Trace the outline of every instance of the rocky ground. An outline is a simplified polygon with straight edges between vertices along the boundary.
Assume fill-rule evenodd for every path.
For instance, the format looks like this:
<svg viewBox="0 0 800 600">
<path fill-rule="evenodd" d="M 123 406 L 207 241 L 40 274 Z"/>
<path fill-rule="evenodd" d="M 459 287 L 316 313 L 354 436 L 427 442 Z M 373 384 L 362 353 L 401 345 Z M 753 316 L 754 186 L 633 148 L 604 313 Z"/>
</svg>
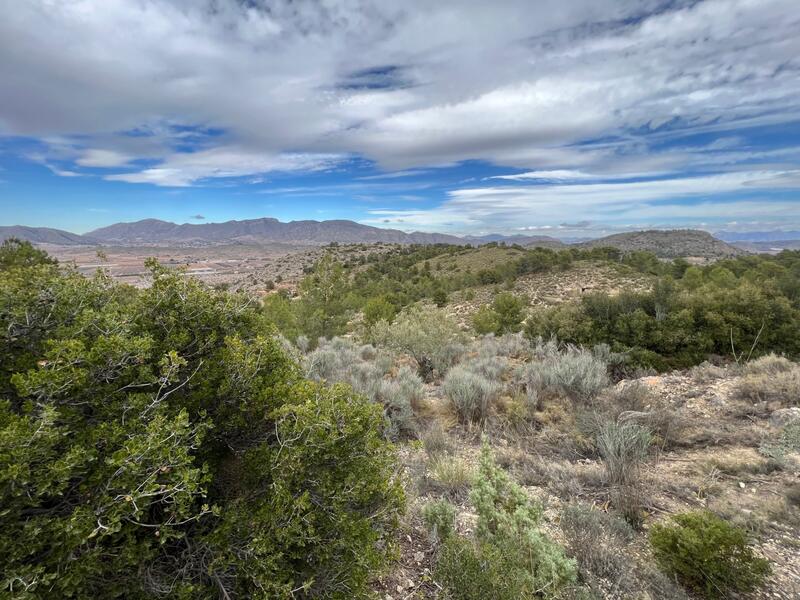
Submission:
<svg viewBox="0 0 800 600">
<path fill-rule="evenodd" d="M 800 483 L 800 455 L 788 456 L 782 468 L 776 468 L 757 450 L 764 441 L 775 437 L 781 425 L 797 417 L 800 409 L 780 409 L 773 405 L 755 405 L 736 396 L 741 377 L 736 366 L 712 372 L 679 372 L 618 382 L 617 389 L 637 383 L 647 387 L 653 404 L 672 411 L 676 425 L 675 438 L 652 451 L 644 472 L 647 517 L 628 550 L 637 561 L 652 562 L 646 535 L 652 524 L 679 512 L 707 508 L 747 528 L 755 542 L 757 552 L 769 560 L 773 570 L 767 586 L 749 597 L 791 599 L 800 597 L 800 508 L 792 493 Z M 574 435 L 574 421 L 567 405 L 560 411 L 546 406 L 537 426 L 523 435 L 508 430 L 497 418 L 486 428 L 497 459 L 546 507 L 544 527 L 554 538 L 560 539 L 559 516 L 568 503 L 580 502 L 612 512 L 603 467 L 599 458 L 569 456 L 571 451 L 554 449 L 551 440 Z M 436 549 L 419 517 L 420 506 L 436 498 L 447 497 L 459 507 L 458 528 L 462 533 L 470 532 L 475 520 L 466 489 L 450 489 L 447 482 L 437 484 L 431 470 L 434 462 L 420 441 L 405 444 L 400 450 L 410 507 L 400 545 L 400 555 L 392 570 L 376 582 L 376 590 L 384 600 L 445 598 L 432 573 Z M 422 418 L 446 427 L 451 459 L 475 470 L 479 448 L 479 433 L 456 426 L 436 385 L 429 386 Z M 603 597 L 622 598 L 609 581 Z"/>
</svg>

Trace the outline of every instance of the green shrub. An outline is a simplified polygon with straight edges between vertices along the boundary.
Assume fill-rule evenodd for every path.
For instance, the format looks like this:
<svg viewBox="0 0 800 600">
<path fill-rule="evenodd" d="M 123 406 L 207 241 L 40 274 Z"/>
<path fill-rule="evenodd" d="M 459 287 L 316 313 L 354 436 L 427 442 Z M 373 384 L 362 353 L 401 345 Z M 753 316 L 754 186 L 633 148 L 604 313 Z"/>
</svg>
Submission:
<svg viewBox="0 0 800 600">
<path fill-rule="evenodd" d="M 380 321 L 392 322 L 395 316 L 397 311 L 394 305 L 383 296 L 369 299 L 365 304 L 363 309 L 364 319 L 367 326 L 371 326 Z"/>
<path fill-rule="evenodd" d="M 499 325 L 496 313 L 488 306 L 483 305 L 479 308 L 472 317 L 472 327 L 478 335 L 494 334 L 499 327 Z"/>
<path fill-rule="evenodd" d="M 423 520 L 431 535 L 435 542 L 444 541 L 450 538 L 455 528 L 456 508 L 449 502 L 445 500 L 439 500 L 430 502 L 423 506 L 422 513 Z"/>
<path fill-rule="evenodd" d="M 475 540 L 452 535 L 443 545 L 436 563 L 435 575 L 454 600 L 490 599 L 495 600 L 515 600 L 521 598 L 554 598 L 576 579 L 576 563 L 564 555 L 563 549 L 549 539 L 538 527 L 542 511 L 509 476 L 494 463 L 488 444 L 484 443 L 481 455 L 479 472 L 471 496 L 472 501 L 478 514 L 478 525 Z"/>
<path fill-rule="evenodd" d="M 706 510 L 675 515 L 671 524 L 655 524 L 650 532 L 650 542 L 657 560 L 664 571 L 675 576 L 687 587 L 707 598 L 725 597 L 732 593 L 745 593 L 758 589 L 770 571 L 769 564 L 765 559 L 758 557 L 749 545 L 744 530 L 731 524 Z"/>
<path fill-rule="evenodd" d="M 476 423 L 482 425 L 487 420 L 490 406 L 498 391 L 498 386 L 482 376 L 472 372 L 461 366 L 457 366 L 448 371 L 442 385 L 442 389 L 445 395 L 450 401 L 453 408 L 461 423 L 466 424 Z"/>
<path fill-rule="evenodd" d="M 0 558 L 3 567 L 1 596 L 33 598 L 283 597 L 302 589 L 307 598 L 364 597 L 368 578 L 388 560 L 402 500 L 393 447 L 381 437 L 383 418 L 380 408 L 345 386 L 328 387 L 304 381 L 249 298 L 214 290 L 148 260 L 152 284 L 142 291 L 119 285 L 100 273 L 92 279 L 48 265 L 13 267 L 0 275 L 0 388 L 5 399 L 0 405 Z"/>
</svg>

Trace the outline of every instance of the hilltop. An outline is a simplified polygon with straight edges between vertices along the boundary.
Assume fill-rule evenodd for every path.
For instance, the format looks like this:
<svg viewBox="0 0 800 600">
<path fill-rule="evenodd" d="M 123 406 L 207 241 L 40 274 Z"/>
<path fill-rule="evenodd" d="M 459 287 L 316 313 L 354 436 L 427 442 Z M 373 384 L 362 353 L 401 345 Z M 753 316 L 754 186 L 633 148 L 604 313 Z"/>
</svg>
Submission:
<svg viewBox="0 0 800 600">
<path fill-rule="evenodd" d="M 703 230 L 650 230 L 616 234 L 584 242 L 578 245 L 585 248 L 614 247 L 624 252 L 643 251 L 651 252 L 660 258 L 697 257 L 716 259 L 742 255 L 748 252 L 744 250 L 733 246 L 716 238 Z"/>
</svg>

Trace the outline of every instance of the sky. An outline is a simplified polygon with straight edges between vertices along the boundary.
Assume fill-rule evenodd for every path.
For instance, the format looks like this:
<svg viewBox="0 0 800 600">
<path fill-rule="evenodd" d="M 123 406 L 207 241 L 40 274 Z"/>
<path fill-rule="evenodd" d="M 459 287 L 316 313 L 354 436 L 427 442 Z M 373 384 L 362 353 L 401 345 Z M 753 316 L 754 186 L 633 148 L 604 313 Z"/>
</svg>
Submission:
<svg viewBox="0 0 800 600">
<path fill-rule="evenodd" d="M 590 237 L 631 229 L 696 227 L 713 231 L 800 230 L 800 14 L 796 0 L 379 0 L 0 0 L 0 225 L 48 226 L 80 233 L 116 222 L 151 218 L 196 223 L 265 217 L 281 219 L 349 219 L 378 227 L 463 234 L 498 233 Z"/>
</svg>

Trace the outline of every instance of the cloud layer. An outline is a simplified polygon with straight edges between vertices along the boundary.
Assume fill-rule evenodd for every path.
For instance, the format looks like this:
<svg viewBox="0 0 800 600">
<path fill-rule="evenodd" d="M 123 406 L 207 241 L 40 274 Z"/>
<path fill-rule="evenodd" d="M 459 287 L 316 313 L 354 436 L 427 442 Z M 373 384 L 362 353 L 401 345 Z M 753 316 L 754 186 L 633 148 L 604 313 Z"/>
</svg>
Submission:
<svg viewBox="0 0 800 600">
<path fill-rule="evenodd" d="M 114 181 L 170 187 L 200 186 L 210 180 L 331 169 L 357 156 L 372 161 L 382 170 L 411 172 L 476 160 L 512 169 L 485 187 L 450 190 L 442 206 L 423 213 L 389 212 L 377 220 L 406 219 L 425 226 L 466 208 L 471 220 L 497 215 L 567 221 L 594 215 L 597 206 L 650 206 L 655 202 L 780 186 L 796 190 L 799 149 L 788 142 L 755 145 L 742 132 L 800 122 L 800 13 L 795 0 L 605 0 L 405 1 L 327 0 L 320 2 L 209 0 L 28 0 L 8 4 L 0 25 L 0 135 L 36 141 L 42 147 L 31 157 L 62 175 L 88 174 Z"/>
</svg>

